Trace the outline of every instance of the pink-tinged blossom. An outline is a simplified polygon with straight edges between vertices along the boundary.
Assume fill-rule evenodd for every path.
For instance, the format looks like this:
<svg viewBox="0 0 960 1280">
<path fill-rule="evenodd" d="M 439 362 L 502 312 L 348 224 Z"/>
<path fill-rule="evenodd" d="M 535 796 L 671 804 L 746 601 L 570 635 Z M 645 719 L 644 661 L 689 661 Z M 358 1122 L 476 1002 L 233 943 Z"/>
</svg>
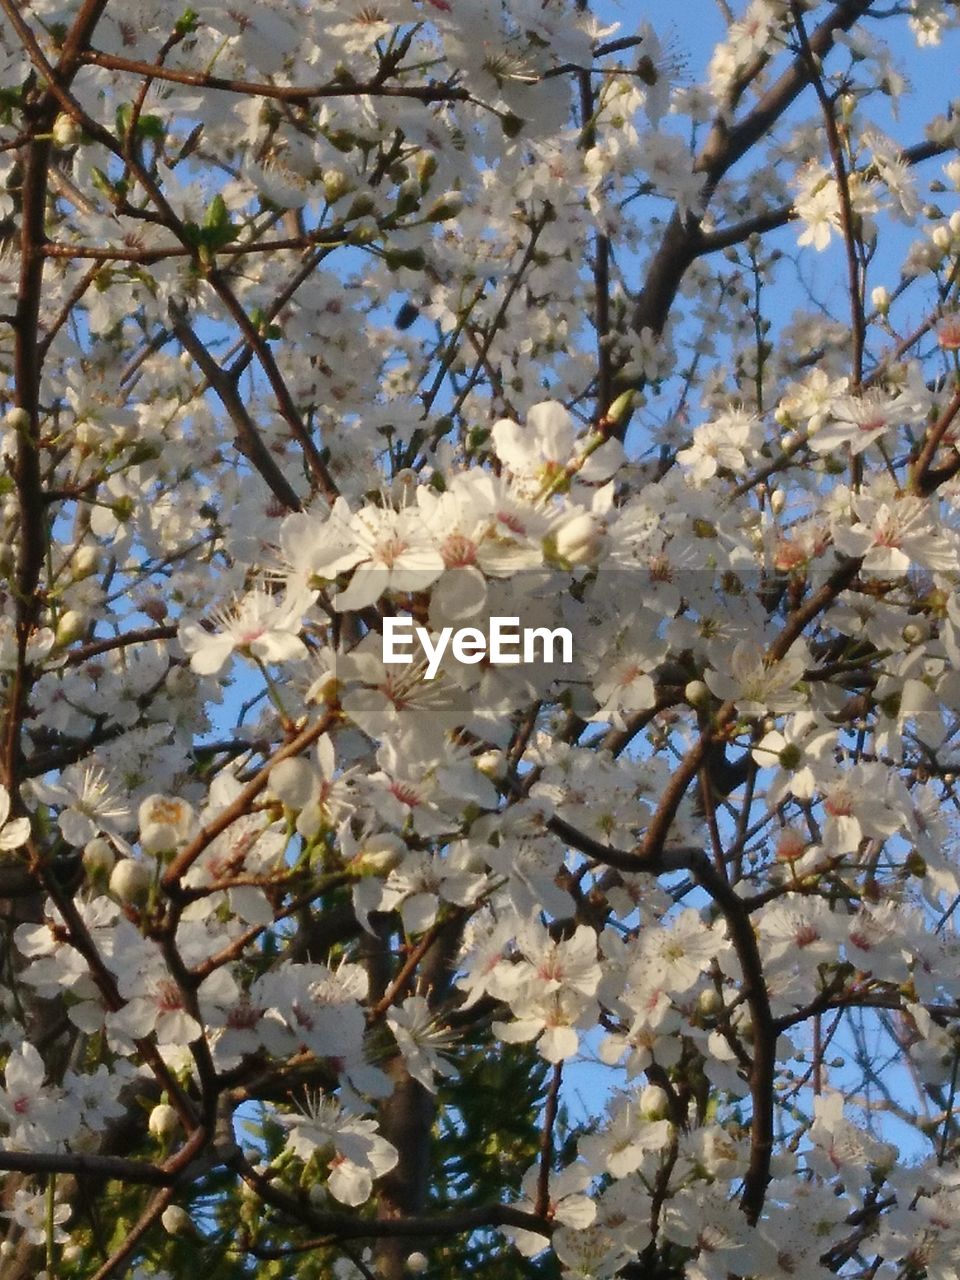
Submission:
<svg viewBox="0 0 960 1280">
<path fill-rule="evenodd" d="M 693 444 L 677 453 L 677 460 L 688 469 L 694 484 L 703 484 L 722 470 L 738 473 L 745 469 L 749 457 L 760 443 L 759 422 L 755 416 L 740 410 L 732 410 L 694 429 Z"/>
<path fill-rule="evenodd" d="M 306 594 L 292 592 L 282 598 L 257 587 L 233 605 L 212 614 L 210 630 L 195 622 L 185 622 L 180 629 L 180 641 L 190 658 L 191 669 L 199 675 L 216 675 L 235 652 L 269 665 L 306 658 L 307 650 L 300 636 L 304 617 L 313 600 Z"/>
<path fill-rule="evenodd" d="M 331 517 L 338 536 L 348 541 L 349 549 L 336 557 L 326 568 L 331 575 L 353 569 L 349 585 L 335 597 L 335 607 L 341 611 L 364 609 L 373 604 L 386 592 L 408 593 L 426 590 L 444 571 L 444 560 L 435 540 L 416 509 L 404 508 L 400 510 L 366 506 L 352 516 L 338 504 Z"/>
<path fill-rule="evenodd" d="M 894 427 L 909 419 L 904 413 L 898 399 L 881 389 L 870 389 L 861 396 L 843 396 L 834 401 L 825 423 L 812 436 L 810 446 L 815 453 L 831 453 L 845 447 L 855 456 L 872 444 L 882 438 Z"/>
<path fill-rule="evenodd" d="M 27 1188 L 19 1187 L 15 1190 L 12 1208 L 0 1212 L 0 1216 L 8 1219 L 23 1232 L 23 1238 L 34 1246 L 43 1246 L 49 1238 L 54 1244 L 63 1244 L 70 1241 L 70 1237 L 63 1225 L 72 1217 L 73 1210 L 70 1204 L 62 1202 L 54 1203 L 51 1214 L 48 1204 L 47 1192 L 32 1192 Z"/>
<path fill-rule="evenodd" d="M 365 1203 L 372 1193 L 374 1181 L 395 1167 L 399 1158 L 396 1148 L 378 1133 L 375 1121 L 347 1114 L 336 1102 L 318 1099 L 303 1112 L 280 1116 L 281 1122 L 288 1131 L 287 1149 L 306 1163 L 317 1154 L 328 1173 L 327 1186 L 330 1194 L 344 1205 L 355 1206 Z"/>
<path fill-rule="evenodd" d="M 81 1115 L 65 1104 L 63 1089 L 51 1084 L 43 1084 L 47 1070 L 38 1051 L 31 1043 L 25 1041 L 8 1055 L 3 1075 L 3 1085 L 0 1089 L 0 1120 L 6 1131 L 4 1144 L 15 1150 L 48 1151 L 59 1149 L 79 1132 Z"/>
<path fill-rule="evenodd" d="M 563 405 L 556 401 L 546 401 L 529 408 L 524 426 L 506 417 L 493 423 L 492 440 L 498 458 L 510 472 L 523 492 L 546 493 L 554 486 L 565 486 L 567 477 L 594 483 L 608 479 L 620 465 L 624 457 L 622 447 L 617 440 L 607 440 L 588 452 L 583 448 L 584 440 L 578 439 L 574 421 Z"/>
<path fill-rule="evenodd" d="M 777 714 L 801 710 L 804 704 L 804 696 L 798 686 L 809 663 L 803 645 L 797 645 L 782 659 L 770 661 L 764 647 L 756 642 L 741 640 L 728 655 L 718 646 L 714 649 L 716 665 L 704 671 L 704 680 L 717 699 L 734 701 L 741 716 L 759 717 L 769 713 Z"/>
<path fill-rule="evenodd" d="M 864 571 L 880 575 L 900 575 L 915 565 L 934 571 L 948 571 L 956 567 L 958 551 L 957 537 L 953 531 L 937 527 L 933 520 L 929 504 L 915 496 L 885 497 L 863 494 L 854 497 L 852 503 L 855 517 L 852 523 L 842 520 L 834 522 L 833 541 L 838 550 L 848 556 L 862 557 Z"/>
<path fill-rule="evenodd" d="M 455 1041 L 452 1033 L 438 1025 L 424 996 L 415 995 L 407 998 L 401 1005 L 391 1008 L 385 1018 L 397 1043 L 409 1074 L 431 1093 L 438 1091 L 434 1076 L 438 1075 L 453 1080 L 459 1075 L 456 1067 L 444 1056 L 443 1051 L 449 1051 Z"/>
<path fill-rule="evenodd" d="M 78 764 L 66 767 L 57 781 L 33 780 L 26 785 L 32 798 L 59 810 L 57 823 L 65 840 L 71 845 L 81 848 L 100 834 L 118 837 L 129 831 L 133 825 L 133 814 L 118 780 L 94 765 Z"/>
</svg>

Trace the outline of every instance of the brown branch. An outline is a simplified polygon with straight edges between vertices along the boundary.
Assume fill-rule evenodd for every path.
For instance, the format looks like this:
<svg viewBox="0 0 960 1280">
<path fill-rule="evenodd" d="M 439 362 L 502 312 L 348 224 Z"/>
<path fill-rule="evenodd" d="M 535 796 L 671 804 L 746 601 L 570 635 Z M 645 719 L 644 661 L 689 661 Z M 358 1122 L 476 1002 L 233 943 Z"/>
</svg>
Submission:
<svg viewBox="0 0 960 1280">
<path fill-rule="evenodd" d="M 847 281 L 851 314 L 851 334 L 853 341 L 851 386 L 855 391 L 861 387 L 863 373 L 863 359 L 866 335 L 863 295 L 864 284 L 863 249 L 857 233 L 850 192 L 848 170 L 832 101 L 826 91 L 817 60 L 811 48 L 800 8 L 796 0 L 791 0 L 791 11 L 803 59 L 807 67 L 807 73 L 822 109 L 827 142 L 838 193 L 842 237 L 844 242 L 847 271 Z M 859 460 L 854 467 L 854 475 L 858 475 L 861 468 Z"/>
<path fill-rule="evenodd" d="M 184 245 L 149 248 L 108 247 L 60 242 L 53 242 L 43 245 L 42 253 L 51 259 L 90 260 L 101 262 L 128 262 L 146 265 L 178 257 L 196 257 L 196 247 Z M 283 251 L 300 251 L 322 244 L 334 246 L 342 244 L 344 237 L 343 229 L 339 227 L 330 231 L 318 230 L 294 237 L 283 237 L 246 243 L 223 245 L 217 249 L 217 254 L 235 258 L 258 253 L 271 254 Z"/>
<path fill-rule="evenodd" d="M 174 638 L 177 634 L 178 628 L 172 624 L 133 631 L 102 639 L 93 640 L 76 649 L 68 651 L 65 657 L 65 666 L 76 666 L 104 653 L 133 645 Z"/>
<path fill-rule="evenodd" d="M 912 468 L 909 484 L 910 492 L 919 496 L 929 496 L 943 481 L 945 477 L 931 470 L 933 461 L 944 438 L 960 411 L 960 390 L 958 390 L 935 423 L 927 430 L 922 447 Z"/>
<path fill-rule="evenodd" d="M 29 840 L 27 847 L 31 861 L 31 870 L 56 907 L 66 927 L 69 943 L 83 958 L 108 1010 L 117 1011 L 124 1007 L 125 1002 L 119 993 L 115 977 L 104 961 L 73 899 L 62 889 L 51 868 L 33 842 Z M 147 1039 L 136 1039 L 135 1043 L 145 1062 L 149 1065 L 161 1087 L 165 1089 L 187 1132 L 199 1132 L 193 1105 L 162 1057 L 155 1044 Z"/>
<path fill-rule="evenodd" d="M 697 238 L 698 256 L 703 256 L 742 243 L 752 234 L 776 230 L 790 223 L 797 217 L 793 202 L 781 206 L 759 210 L 734 223 L 723 225 L 710 232 L 701 231 Z M 949 153 L 954 150 L 953 143 L 926 141 L 903 149 L 899 156 L 900 160 L 909 166 L 917 165 L 928 159 Z M 861 173 L 871 169 L 868 165 L 855 171 Z"/>
<path fill-rule="evenodd" d="M 172 861 L 161 879 L 161 887 L 171 898 L 177 898 L 180 892 L 179 881 L 210 844 L 234 822 L 248 812 L 250 804 L 266 787 L 274 767 L 283 760 L 301 754 L 332 726 L 339 713 L 331 710 L 314 724 L 306 727 L 288 743 L 281 747 L 238 794 L 231 803 L 212 819 Z"/>
<path fill-rule="evenodd" d="M 158 1191 L 137 1222 L 128 1229 L 122 1241 L 112 1254 L 92 1276 L 90 1280 L 107 1280 L 111 1277 L 124 1274 L 127 1262 L 143 1238 L 157 1223 L 165 1210 L 173 1201 L 176 1195 L 176 1187 L 171 1185 Z M 178 1152 L 162 1167 L 175 1175 L 189 1175 L 191 1164 L 207 1142 L 207 1133 L 202 1129 L 197 1129 Z"/>
<path fill-rule="evenodd" d="M 70 316 L 74 308 L 78 304 L 98 275 L 100 270 L 99 265 L 95 265 L 82 274 L 65 300 L 58 314 L 38 344 L 38 358 L 41 366 L 53 341 Z M 44 245 L 41 250 L 46 254 L 48 246 Z"/>
<path fill-rule="evenodd" d="M 413 1215 L 401 1218 L 375 1219 L 340 1213 L 326 1213 L 315 1210 L 307 1201 L 288 1194 L 273 1186 L 269 1178 L 257 1172 L 241 1157 L 236 1157 L 229 1163 L 266 1203 L 279 1210 L 295 1222 L 301 1222 L 330 1239 L 448 1238 L 489 1227 L 510 1226 L 547 1236 L 553 1235 L 554 1224 L 533 1214 L 501 1204 L 488 1205 L 441 1215 Z"/>
<path fill-rule="evenodd" d="M 547 1218 L 550 1204 L 549 1184 L 553 1161 L 554 1145 L 554 1127 L 556 1123 L 559 1107 L 560 1090 L 563 1074 L 563 1065 L 561 1061 L 554 1064 L 543 1113 L 539 1155 L 539 1164 L 535 1205 L 535 1213 L 542 1218 Z"/>
<path fill-rule="evenodd" d="M 36 1175 L 60 1173 L 78 1176 L 92 1176 L 120 1181 L 127 1183 L 171 1187 L 176 1181 L 176 1175 L 163 1167 L 135 1160 L 109 1156 L 75 1154 L 70 1152 L 50 1153 L 28 1152 L 10 1152 L 0 1150 L 0 1169 Z"/>
<path fill-rule="evenodd" d="M 173 330 L 181 344 L 194 360 L 219 398 L 237 431 L 236 446 L 266 482 L 271 491 L 287 510 L 300 511 L 303 504 L 264 443 L 258 430 L 233 382 L 215 360 L 187 322 L 185 310 L 179 308 L 171 300 L 169 311 Z"/>
<path fill-rule="evenodd" d="M 602 422 L 613 400 L 613 371 L 609 341 L 610 319 L 610 244 L 608 236 L 598 230 L 594 237 L 594 261 L 592 270 L 594 282 L 594 325 L 596 332 L 597 365 L 598 369 L 595 421 Z M 580 104 L 581 123 L 580 148 L 587 152 L 595 143 L 595 98 L 590 70 L 582 70 L 577 74 Z"/>
<path fill-rule="evenodd" d="M 207 274 L 208 280 L 234 320 L 251 350 L 255 352 L 273 391 L 281 414 L 301 447 L 313 480 L 331 505 L 338 495 L 338 489 L 316 445 L 303 422 L 267 342 L 259 332 L 234 294 L 222 272 L 213 267 Z"/>
<path fill-rule="evenodd" d="M 434 84 L 419 86 L 387 85 L 370 82 L 354 82 L 349 80 L 312 86 L 283 86 L 221 77 L 203 73 L 186 71 L 88 49 L 81 56 L 84 63 L 147 77 L 155 80 L 227 92 L 249 97 L 261 97 L 293 104 L 309 104 L 313 99 L 346 98 L 353 100 L 359 97 L 408 98 L 424 103 L 471 101 L 471 94 L 466 90 L 452 85 Z"/>
<path fill-rule="evenodd" d="M 702 202 L 705 210 L 722 177 L 759 141 L 765 137 L 809 83 L 809 70 L 804 59 L 798 57 L 774 83 L 742 121 L 730 127 L 724 115 L 717 119 L 694 165 L 694 172 L 706 175 Z M 649 265 L 645 281 L 634 309 L 633 326 L 637 331 L 647 328 L 658 334 L 662 332 L 684 274 L 699 254 L 702 216 L 689 215 L 683 219 L 675 210 Z M 870 0 L 841 0 L 809 38 L 810 51 L 821 60 L 832 47 L 838 32 L 850 29 L 869 7 Z M 618 430 L 621 435 L 626 429 L 625 421 Z"/>
</svg>

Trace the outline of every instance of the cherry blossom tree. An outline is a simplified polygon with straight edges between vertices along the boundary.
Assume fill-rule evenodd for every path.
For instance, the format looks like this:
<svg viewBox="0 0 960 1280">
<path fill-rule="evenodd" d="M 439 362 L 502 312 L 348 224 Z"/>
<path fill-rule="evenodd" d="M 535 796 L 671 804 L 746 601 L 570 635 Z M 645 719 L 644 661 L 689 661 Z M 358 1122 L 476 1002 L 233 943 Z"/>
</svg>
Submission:
<svg viewBox="0 0 960 1280">
<path fill-rule="evenodd" d="M 959 48 L 954 0 L 690 0 L 682 14 L 719 32 L 710 57 L 683 56 L 683 35 L 581 0 L 193 0 L 0 0 L 0 500 L 0 903 L 4 989 L 0 1019 L 0 1278 L 237 1277 L 532 1276 L 943 1280 L 960 1267 L 960 945 L 960 798 L 960 119 L 932 68 Z M 442 639 L 498 618 L 572 637 L 571 654 L 495 660 Z M 408 623 L 409 661 L 391 661 L 384 641 L 398 618 Z"/>
</svg>

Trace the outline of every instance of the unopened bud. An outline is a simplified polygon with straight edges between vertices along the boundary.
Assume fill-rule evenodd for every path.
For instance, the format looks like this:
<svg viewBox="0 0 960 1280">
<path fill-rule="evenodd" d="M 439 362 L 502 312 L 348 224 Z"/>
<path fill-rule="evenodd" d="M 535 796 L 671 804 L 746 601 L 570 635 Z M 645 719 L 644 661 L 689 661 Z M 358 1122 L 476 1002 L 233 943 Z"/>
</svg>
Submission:
<svg viewBox="0 0 960 1280">
<path fill-rule="evenodd" d="M 950 249 L 952 239 L 951 232 L 948 226 L 941 225 L 934 229 L 931 239 L 935 247 L 945 252 Z"/>
<path fill-rule="evenodd" d="M 23 407 L 14 407 L 7 412 L 4 418 L 4 425 L 10 430 L 19 434 L 28 431 L 31 423 L 30 415 Z"/>
<path fill-rule="evenodd" d="M 78 548 L 72 559 L 72 564 L 75 580 L 80 580 L 91 576 L 96 570 L 99 564 L 100 557 L 98 549 L 89 545 Z"/>
<path fill-rule="evenodd" d="M 55 645 L 62 648 L 69 644 L 76 639 L 83 633 L 86 623 L 83 614 L 76 610 L 66 610 L 61 616 L 56 627 L 55 638 Z"/>
<path fill-rule="evenodd" d="M 641 1116 L 644 1120 L 651 1121 L 663 1120 L 669 1116 L 669 1099 L 666 1091 L 657 1085 L 649 1084 L 641 1091 L 639 1102 Z"/>
<path fill-rule="evenodd" d="M 620 394 L 613 402 L 607 411 L 605 417 L 608 424 L 619 425 L 627 416 L 633 407 L 636 393 L 631 389 Z"/>
<path fill-rule="evenodd" d="M 142 904 L 147 900 L 151 888 L 153 877 L 147 866 L 133 859 L 126 858 L 116 863 L 110 876 L 109 885 L 110 892 L 123 903 Z"/>
<path fill-rule="evenodd" d="M 426 221 L 437 222 L 445 221 L 455 217 L 463 210 L 463 198 L 458 192 L 450 191 L 440 197 L 430 208 L 425 215 Z"/>
<path fill-rule="evenodd" d="M 180 1123 L 177 1112 L 170 1104 L 160 1103 L 153 1108 L 149 1116 L 148 1125 L 149 1132 L 156 1138 L 164 1142 L 171 1138 L 176 1132 Z"/>
<path fill-rule="evenodd" d="M 416 178 L 410 178 L 401 183 L 397 191 L 396 206 L 396 212 L 400 215 L 409 213 L 418 208 L 422 195 L 421 184 Z"/>
<path fill-rule="evenodd" d="M 325 197 L 328 203 L 332 205 L 353 189 L 353 183 L 344 171 L 337 169 L 324 170 L 322 181 Z"/>
<path fill-rule="evenodd" d="M 53 142 L 59 147 L 67 147 L 76 145 L 81 139 L 81 130 L 79 125 L 69 114 L 61 113 L 55 119 L 51 132 Z"/>
<path fill-rule="evenodd" d="M 697 1007 L 700 1014 L 705 1017 L 714 1017 L 724 1009 L 724 1003 L 720 994 L 716 989 L 711 987 L 700 992 L 697 1001 Z"/>
<path fill-rule="evenodd" d="M 786 502 L 786 495 L 784 489 L 776 488 L 770 495 L 769 501 L 771 510 L 774 515 L 780 515 L 784 509 Z"/>
<path fill-rule="evenodd" d="M 357 193 L 350 205 L 346 216 L 348 220 L 353 220 L 363 218 L 372 213 L 376 207 L 374 199 L 369 191 L 364 190 Z"/>
<path fill-rule="evenodd" d="M 478 770 L 488 778 L 495 779 L 504 775 L 506 760 L 503 752 L 499 750 L 489 750 L 475 757 L 474 762 Z"/>
<path fill-rule="evenodd" d="M 406 847 L 399 837 L 387 832 L 372 836 L 365 841 L 352 863 L 353 867 L 365 874 L 386 874 L 401 862 Z"/>
<path fill-rule="evenodd" d="M 684 695 L 686 700 L 691 706 L 698 707 L 706 705 L 710 698 L 710 692 L 708 686 L 701 680 L 692 680 L 685 686 Z"/>
<path fill-rule="evenodd" d="M 101 837 L 95 837 L 85 846 L 82 859 L 85 872 L 90 880 L 106 879 L 113 870 L 116 863 L 116 854 L 108 841 Z"/>
<path fill-rule="evenodd" d="M 884 286 L 876 286 L 871 293 L 871 301 L 873 306 L 881 316 L 886 316 L 889 311 L 891 303 L 891 297 L 888 289 Z"/>
<path fill-rule="evenodd" d="M 417 173 L 420 183 L 424 186 L 426 186 L 437 170 L 437 159 L 435 153 L 429 151 L 425 151 L 420 153 L 417 160 Z"/>
<path fill-rule="evenodd" d="M 165 1230 L 172 1235 L 194 1234 L 195 1230 L 191 1217 L 183 1208 L 177 1205 L 169 1205 L 162 1214 L 160 1221 Z"/>
<path fill-rule="evenodd" d="M 603 544 L 603 529 L 591 513 L 582 512 L 572 516 L 554 532 L 552 536 L 545 541 L 553 546 L 545 546 L 545 551 L 552 551 L 555 558 L 564 565 L 568 566 L 589 564 L 595 561 L 599 554 Z"/>
</svg>

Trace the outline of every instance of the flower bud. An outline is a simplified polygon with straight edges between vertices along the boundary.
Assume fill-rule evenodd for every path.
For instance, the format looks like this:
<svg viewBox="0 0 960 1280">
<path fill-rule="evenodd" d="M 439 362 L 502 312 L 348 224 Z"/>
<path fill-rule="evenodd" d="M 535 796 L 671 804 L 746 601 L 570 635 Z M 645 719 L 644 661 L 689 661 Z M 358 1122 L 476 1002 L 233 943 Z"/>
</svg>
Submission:
<svg viewBox="0 0 960 1280">
<path fill-rule="evenodd" d="M 724 1009 L 724 1002 L 719 992 L 715 988 L 709 987 L 700 992 L 697 1001 L 698 1012 L 704 1017 L 714 1017 Z"/>
<path fill-rule="evenodd" d="M 180 1122 L 177 1112 L 170 1104 L 160 1103 L 153 1108 L 148 1119 L 148 1129 L 150 1134 L 162 1142 L 169 1140 L 177 1132 Z"/>
<path fill-rule="evenodd" d="M 422 151 L 419 155 L 417 161 L 417 175 L 420 182 L 425 187 L 436 172 L 438 164 L 436 154 L 431 151 Z"/>
<path fill-rule="evenodd" d="M 691 706 L 698 707 L 706 705 L 710 697 L 710 692 L 708 686 L 701 680 L 693 680 L 686 685 L 684 691 L 684 696 L 686 700 Z"/>
<path fill-rule="evenodd" d="M 950 249 L 952 239 L 951 232 L 948 226 L 941 225 L 935 228 L 931 236 L 931 240 L 935 247 L 945 252 Z"/>
<path fill-rule="evenodd" d="M 146 853 L 157 855 L 172 852 L 189 839 L 195 822 L 195 815 L 191 806 L 185 801 L 176 797 L 161 795 L 151 795 L 140 804 L 138 815 L 141 846 Z"/>
<path fill-rule="evenodd" d="M 408 178 L 397 188 L 396 205 L 396 214 L 401 215 L 411 213 L 419 207 L 422 193 L 420 182 L 415 178 Z"/>
<path fill-rule="evenodd" d="M 14 407 L 7 412 L 4 418 L 4 425 L 10 430 L 17 433 L 25 432 L 29 430 L 31 423 L 31 419 L 29 413 L 21 407 Z"/>
<path fill-rule="evenodd" d="M 82 857 L 84 869 L 90 881 L 106 880 L 114 869 L 116 862 L 116 854 L 108 841 L 101 837 L 95 837 L 85 846 Z"/>
<path fill-rule="evenodd" d="M 781 514 L 784 509 L 786 502 L 786 494 L 783 489 L 777 488 L 772 491 L 769 500 L 771 510 L 775 516 Z"/>
<path fill-rule="evenodd" d="M 89 545 L 78 548 L 72 559 L 72 566 L 75 580 L 80 580 L 89 577 L 96 571 L 99 564 L 100 556 L 98 549 Z"/>
<path fill-rule="evenodd" d="M 376 207 L 373 197 L 369 191 L 364 190 L 357 193 L 350 205 L 346 216 L 348 220 L 354 220 L 366 217 L 372 213 Z"/>
<path fill-rule="evenodd" d="M 636 395 L 635 390 L 629 389 L 618 396 L 610 406 L 605 415 L 606 422 L 611 425 L 619 425 L 626 417 L 634 406 Z"/>
<path fill-rule="evenodd" d="M 881 316 L 886 316 L 889 311 L 891 303 L 891 297 L 888 289 L 884 286 L 876 286 L 871 293 L 871 301 L 873 306 Z"/>
<path fill-rule="evenodd" d="M 328 203 L 332 205 L 352 190 L 354 185 L 349 177 L 344 171 L 337 169 L 329 169 L 324 172 L 322 182 L 325 197 Z"/>
<path fill-rule="evenodd" d="M 647 1084 L 640 1093 L 639 1107 L 642 1118 L 647 1121 L 659 1121 L 669 1117 L 669 1099 L 666 1091 L 657 1085 Z"/>
<path fill-rule="evenodd" d="M 68 645 L 82 634 L 87 624 L 83 614 L 76 610 L 67 610 L 60 616 L 55 633 L 55 645 L 62 648 Z"/>
<path fill-rule="evenodd" d="M 405 851 L 403 841 L 397 836 L 387 832 L 383 832 L 369 837 L 363 844 L 351 864 L 356 869 L 364 874 L 386 874 L 400 863 Z"/>
<path fill-rule="evenodd" d="M 458 192 L 450 191 L 440 197 L 430 208 L 425 215 L 426 220 L 432 222 L 440 222 L 454 218 L 463 210 L 463 198 Z"/>
<path fill-rule="evenodd" d="M 495 779 L 504 776 L 506 760 L 503 751 L 493 749 L 482 753 L 474 758 L 474 762 L 480 773 L 491 779 Z"/>
<path fill-rule="evenodd" d="M 69 115 L 61 112 L 54 121 L 51 132 L 53 142 L 58 147 L 70 147 L 79 143 L 81 136 L 81 129 L 78 123 Z"/>
<path fill-rule="evenodd" d="M 169 1205 L 162 1214 L 160 1221 L 165 1230 L 172 1235 L 194 1234 L 195 1230 L 191 1217 L 183 1208 L 177 1205 Z"/>
<path fill-rule="evenodd" d="M 110 876 L 109 885 L 110 892 L 123 903 L 138 904 L 145 903 L 149 895 L 153 877 L 151 872 L 146 865 L 133 859 L 127 858 L 117 862 Z"/>
<path fill-rule="evenodd" d="M 602 527 L 590 512 L 581 512 L 570 517 L 554 532 L 548 542 L 552 542 L 552 550 L 556 559 L 568 566 L 589 564 L 595 562 L 601 551 L 604 535 Z"/>
</svg>

